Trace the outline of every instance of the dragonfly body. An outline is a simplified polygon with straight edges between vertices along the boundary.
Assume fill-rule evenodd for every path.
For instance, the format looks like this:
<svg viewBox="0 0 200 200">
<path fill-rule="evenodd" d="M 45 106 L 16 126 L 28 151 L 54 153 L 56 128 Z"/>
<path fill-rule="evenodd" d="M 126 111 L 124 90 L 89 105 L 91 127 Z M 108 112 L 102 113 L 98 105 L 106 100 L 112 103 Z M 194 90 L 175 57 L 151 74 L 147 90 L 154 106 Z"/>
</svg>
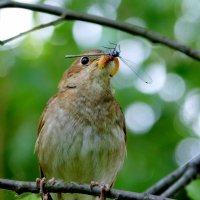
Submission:
<svg viewBox="0 0 200 200">
<path fill-rule="evenodd" d="M 114 58 L 118 58 L 127 66 L 135 73 L 137 77 L 141 79 L 144 83 L 148 84 L 152 83 L 152 80 L 150 76 L 145 72 L 139 71 L 135 69 L 134 64 L 130 61 L 122 57 L 121 54 L 120 46 L 116 44 L 112 43 L 111 44 L 115 46 L 113 47 L 103 47 L 109 50 L 108 52 L 96 54 L 92 54 L 76 55 L 66 55 L 65 58 L 70 58 L 79 57 L 84 56 L 82 57 L 89 56 L 87 57 L 94 56 L 100 56 L 105 55 L 110 56 L 110 60 L 113 60 L 115 63 L 116 59 Z"/>
</svg>

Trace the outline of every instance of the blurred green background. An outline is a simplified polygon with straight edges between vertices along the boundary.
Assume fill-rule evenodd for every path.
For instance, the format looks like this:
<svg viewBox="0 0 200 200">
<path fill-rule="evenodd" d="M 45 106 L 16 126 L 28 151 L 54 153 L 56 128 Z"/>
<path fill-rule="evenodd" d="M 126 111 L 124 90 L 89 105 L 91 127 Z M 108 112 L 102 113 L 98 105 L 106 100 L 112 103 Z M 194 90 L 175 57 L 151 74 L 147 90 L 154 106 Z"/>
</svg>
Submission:
<svg viewBox="0 0 200 200">
<path fill-rule="evenodd" d="M 0 89 L 1 93 L 0 106 L 0 178 L 34 181 L 38 176 L 37 156 L 33 153 L 39 119 L 42 111 L 48 99 L 55 94 L 58 83 L 63 73 L 73 60 L 63 58 L 67 54 L 78 54 L 83 51 L 91 49 L 103 49 L 103 46 L 110 46 L 109 42 L 120 43 L 122 56 L 132 61 L 134 69 L 142 69 L 143 73 L 136 76 L 127 66 L 121 65 L 119 73 L 113 80 L 114 94 L 124 110 L 128 131 L 128 156 L 115 184 L 115 188 L 138 192 L 142 192 L 170 172 L 188 161 L 200 152 L 200 87 L 200 68 L 198 62 L 180 53 L 163 46 L 151 44 L 147 40 L 110 28 L 78 21 L 66 21 L 60 25 L 43 29 L 11 42 L 0 48 Z M 41 2 L 71 9 L 75 11 L 94 14 L 121 21 L 127 22 L 147 28 L 179 41 L 196 49 L 200 48 L 199 30 L 200 6 L 198 0 L 170 0 L 166 1 L 152 0 L 143 1 L 139 0 L 105 0 L 97 1 L 87 0 L 83 1 L 79 0 L 46 0 Z M 0 40 L 6 39 L 39 24 L 51 21 L 57 17 L 20 9 L 1 9 L 0 14 Z M 183 200 L 191 199 L 196 200 L 200 199 L 199 189 L 200 181 L 195 181 L 185 189 L 180 192 L 176 197 Z M 0 189 L 0 199 L 36 199 L 37 195 L 26 195 L 18 196 L 11 192 Z M 145 84 L 143 80 L 149 77 L 153 80 L 152 84 Z M 19 1 L 35 3 L 40 1 L 35 0 Z"/>
</svg>

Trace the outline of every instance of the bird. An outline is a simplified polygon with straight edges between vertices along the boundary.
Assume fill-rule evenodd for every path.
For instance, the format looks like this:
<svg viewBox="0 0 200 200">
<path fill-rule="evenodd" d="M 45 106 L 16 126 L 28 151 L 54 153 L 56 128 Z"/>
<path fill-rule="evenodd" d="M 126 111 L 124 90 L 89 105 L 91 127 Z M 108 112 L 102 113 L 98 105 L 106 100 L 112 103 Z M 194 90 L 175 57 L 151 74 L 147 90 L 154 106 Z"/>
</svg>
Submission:
<svg viewBox="0 0 200 200">
<path fill-rule="evenodd" d="M 38 156 L 41 178 L 44 177 L 50 180 L 53 176 L 56 180 L 62 180 L 66 182 L 76 182 L 89 184 L 93 181 L 108 185 L 110 189 L 115 182 L 118 172 L 122 168 L 126 155 L 126 128 L 124 115 L 122 109 L 112 93 L 111 80 L 118 70 L 119 64 L 118 58 L 101 50 L 90 50 L 76 57 L 75 61 L 71 65 L 64 73 L 59 85 L 56 93 L 47 103 L 41 116 L 38 128 L 38 132 L 35 147 L 35 151 Z M 82 194 L 77 194 L 63 193 L 61 194 L 53 194 L 53 199 L 64 200 L 95 200 L 100 198 L 98 197 Z"/>
</svg>

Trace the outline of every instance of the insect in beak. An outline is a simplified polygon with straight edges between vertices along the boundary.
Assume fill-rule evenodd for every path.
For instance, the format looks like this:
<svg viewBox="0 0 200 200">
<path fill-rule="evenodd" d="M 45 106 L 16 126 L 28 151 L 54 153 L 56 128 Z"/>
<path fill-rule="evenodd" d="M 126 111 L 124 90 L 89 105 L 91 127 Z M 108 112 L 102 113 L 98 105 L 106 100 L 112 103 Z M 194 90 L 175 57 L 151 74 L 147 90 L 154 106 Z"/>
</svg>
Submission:
<svg viewBox="0 0 200 200">
<path fill-rule="evenodd" d="M 149 84 L 150 84 L 153 82 L 151 78 L 148 74 L 148 73 L 136 70 L 135 71 L 134 64 L 126 59 L 125 59 L 120 55 L 121 51 L 120 50 L 120 46 L 116 44 L 112 43 L 109 43 L 115 46 L 111 47 L 103 47 L 109 50 L 110 51 L 106 53 L 88 54 L 86 56 L 100 56 L 100 58 L 98 61 L 98 68 L 101 69 L 105 68 L 107 64 L 112 61 L 114 62 L 114 68 L 111 70 L 110 75 L 112 77 L 118 72 L 119 66 L 119 59 L 135 73 L 137 77 L 141 79 L 144 83 Z M 68 58 L 71 58 L 85 56 L 85 53 L 84 55 L 67 55 L 64 57 Z"/>
<path fill-rule="evenodd" d="M 117 57 L 113 57 L 109 55 L 104 55 L 102 56 L 101 56 L 98 63 L 98 67 L 100 70 L 106 67 L 108 63 L 112 61 L 114 62 L 114 66 L 110 73 L 111 78 L 112 77 L 118 72 L 119 66 L 119 61 Z"/>
</svg>

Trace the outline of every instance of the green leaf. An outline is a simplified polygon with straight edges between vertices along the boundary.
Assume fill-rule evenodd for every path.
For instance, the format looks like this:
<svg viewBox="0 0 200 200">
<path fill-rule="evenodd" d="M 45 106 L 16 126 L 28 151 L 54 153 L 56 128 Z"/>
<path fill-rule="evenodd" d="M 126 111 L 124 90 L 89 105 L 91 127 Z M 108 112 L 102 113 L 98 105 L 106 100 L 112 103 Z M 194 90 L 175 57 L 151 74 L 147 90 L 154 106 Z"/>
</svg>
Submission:
<svg viewBox="0 0 200 200">
<path fill-rule="evenodd" d="M 186 187 L 186 190 L 189 197 L 193 200 L 199 200 L 200 198 L 200 180 L 196 180 L 194 181 Z"/>
<path fill-rule="evenodd" d="M 20 195 L 15 199 L 20 200 L 41 200 L 41 199 L 40 195 L 36 194 L 29 194 L 31 193 L 27 194 L 28 193 Z"/>
</svg>

